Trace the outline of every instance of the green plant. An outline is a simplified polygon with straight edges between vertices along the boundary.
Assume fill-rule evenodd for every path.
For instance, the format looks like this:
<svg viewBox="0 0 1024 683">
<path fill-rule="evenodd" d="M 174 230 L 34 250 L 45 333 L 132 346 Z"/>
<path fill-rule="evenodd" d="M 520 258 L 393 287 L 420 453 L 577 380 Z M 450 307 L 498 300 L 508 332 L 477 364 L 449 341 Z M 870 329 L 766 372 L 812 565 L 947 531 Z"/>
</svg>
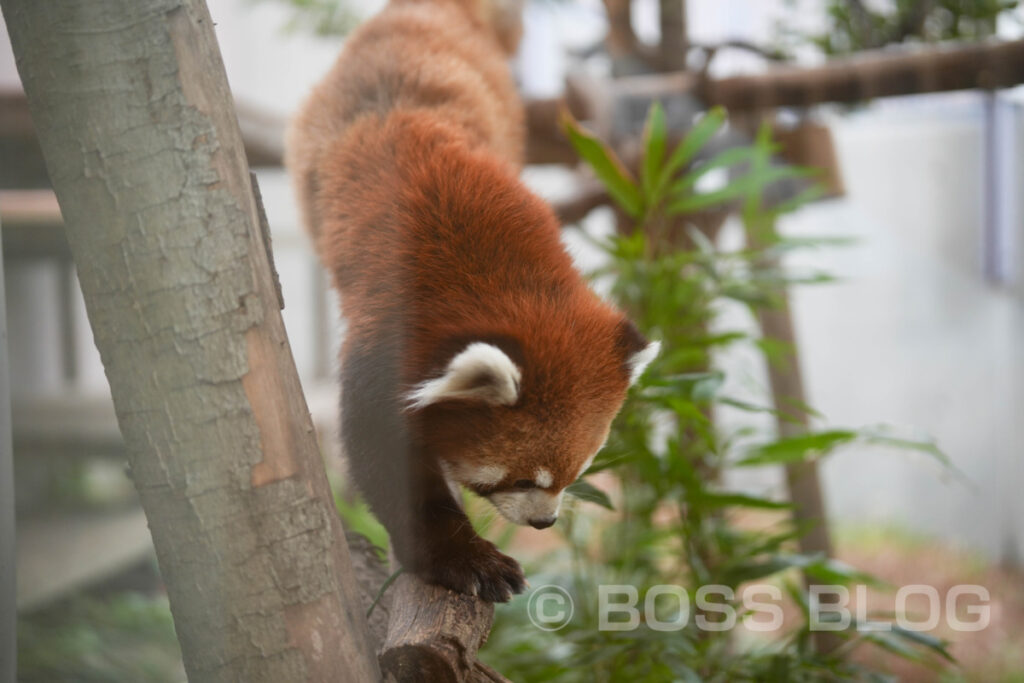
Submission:
<svg viewBox="0 0 1024 683">
<path fill-rule="evenodd" d="M 85 596 L 77 596 L 18 618 L 18 680 L 27 683 L 61 681 L 78 681 L 84 683 L 118 681 L 144 681 L 156 683 L 180 681 L 184 677 L 179 646 L 166 597 L 151 597 L 133 593 L 120 593 L 105 599 Z"/>
<path fill-rule="evenodd" d="M 867 5 L 861 0 L 828 0 L 825 9 L 826 29 L 820 34 L 791 36 L 798 42 L 810 41 L 828 55 L 846 54 L 862 50 L 877 48 L 890 44 L 912 41 L 932 42 L 950 40 L 976 41 L 991 37 L 996 33 L 997 23 L 1001 17 L 1011 17 L 1020 6 L 1019 0 L 895 0 Z M 791 12 L 804 11 L 791 1 Z"/>
<path fill-rule="evenodd" d="M 568 541 L 566 552 L 548 557 L 533 584 L 560 583 L 571 593 L 577 610 L 569 624 L 552 634 L 527 623 L 528 597 L 501 611 L 485 655 L 497 669 L 515 680 L 604 681 L 785 681 L 856 680 L 880 676 L 851 661 L 848 654 L 866 642 L 933 665 L 948 657 L 944 643 L 926 635 L 896 630 L 885 633 L 849 630 L 838 633 L 842 645 L 824 654 L 813 646 L 811 608 L 800 574 L 827 584 L 878 583 L 870 576 L 829 558 L 797 552 L 795 542 L 805 530 L 792 522 L 788 503 L 769 496 L 724 488 L 721 474 L 732 468 L 776 465 L 824 457 L 853 442 L 881 443 L 924 451 L 943 460 L 935 445 L 899 439 L 882 430 L 823 430 L 776 440 L 745 426 L 726 433 L 712 418 L 719 407 L 775 415 L 778 409 L 733 397 L 726 392 L 725 373 L 714 364 L 716 352 L 736 344 L 752 344 L 763 350 L 772 345 L 743 330 L 715 330 L 718 304 L 731 298 L 755 310 L 778 304 L 787 285 L 826 277 L 797 277 L 779 268 L 777 254 L 815 243 L 783 239 L 774 229 L 777 217 L 796 209 L 821 193 L 813 184 L 796 198 L 768 208 L 762 201 L 766 185 L 792 177 L 811 178 L 811 171 L 771 165 L 774 146 L 765 127 L 752 145 L 727 150 L 702 162 L 694 160 L 726 122 L 723 110 L 712 110 L 670 151 L 663 111 L 655 104 L 649 116 L 638 180 L 607 146 L 567 118 L 564 125 L 575 147 L 633 223 L 607 239 L 593 240 L 608 258 L 595 277 L 610 282 L 611 295 L 649 337 L 663 340 L 663 352 L 634 390 L 614 425 L 609 441 L 586 476 L 601 473 L 617 493 L 611 497 L 595 494 L 591 478 L 586 498 L 617 509 L 612 516 L 570 515 L 561 528 Z M 743 618 L 750 617 L 740 597 L 744 585 L 754 581 L 774 585 L 789 597 L 789 631 L 766 639 L 745 632 L 700 630 L 691 617 L 679 631 L 659 631 L 643 625 L 632 631 L 601 631 L 595 613 L 599 584 L 632 584 L 642 597 L 651 586 L 682 586 L 691 603 L 700 586 L 719 585 L 734 591 L 726 602 Z M 696 228 L 679 229 L 696 210 L 736 207 L 756 245 L 726 253 Z M 730 179 L 715 190 L 701 191 L 701 179 L 716 169 L 729 169 Z M 682 617 L 680 606 L 658 605 L 659 620 Z M 693 614 L 710 618 L 714 609 Z"/>
</svg>

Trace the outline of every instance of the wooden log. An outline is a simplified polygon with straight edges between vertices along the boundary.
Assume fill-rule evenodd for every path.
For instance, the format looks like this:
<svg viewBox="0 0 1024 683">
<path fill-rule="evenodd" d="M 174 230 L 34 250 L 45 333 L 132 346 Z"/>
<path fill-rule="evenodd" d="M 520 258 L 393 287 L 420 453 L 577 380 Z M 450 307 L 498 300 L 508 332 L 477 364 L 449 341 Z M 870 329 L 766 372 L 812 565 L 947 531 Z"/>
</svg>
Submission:
<svg viewBox="0 0 1024 683">
<path fill-rule="evenodd" d="M 484 601 L 424 582 L 412 574 L 402 574 L 388 590 L 393 593 L 391 600 L 391 615 L 386 639 L 380 655 L 381 668 L 385 676 L 393 676 L 398 683 L 425 681 L 441 683 L 463 683 L 481 681 L 508 681 L 504 677 L 476 660 L 476 653 L 486 640 L 493 622 L 494 606 Z"/>
<path fill-rule="evenodd" d="M 855 57 L 834 60 L 815 68 L 775 68 L 763 74 L 706 81 L 700 90 L 701 97 L 708 105 L 721 105 L 732 111 L 761 110 L 780 107 L 805 107 L 825 103 L 854 103 L 876 98 L 971 89 L 995 89 L 1009 87 L 1024 83 L 1024 39 L 1010 42 L 958 44 L 921 48 L 899 48 L 866 53 Z M 666 91 L 671 91 L 672 85 L 666 82 Z"/>
<path fill-rule="evenodd" d="M 572 104 L 571 110 L 578 119 L 590 119 L 591 127 L 604 139 L 617 144 L 630 135 L 636 136 L 651 102 L 662 101 L 672 130 L 708 106 L 721 105 L 734 114 L 764 111 L 782 106 L 805 107 L 832 102 L 852 103 L 874 98 L 980 88 L 989 89 L 1009 87 L 1024 83 L 1024 40 L 1002 43 L 981 43 L 880 50 L 826 63 L 818 68 L 774 67 L 765 73 L 720 79 L 703 79 L 700 74 L 687 71 L 633 75 L 602 81 L 574 74 L 569 77 L 567 98 Z M 558 127 L 558 100 L 529 102 L 530 151 L 527 159 L 532 163 L 576 163 Z"/>
</svg>

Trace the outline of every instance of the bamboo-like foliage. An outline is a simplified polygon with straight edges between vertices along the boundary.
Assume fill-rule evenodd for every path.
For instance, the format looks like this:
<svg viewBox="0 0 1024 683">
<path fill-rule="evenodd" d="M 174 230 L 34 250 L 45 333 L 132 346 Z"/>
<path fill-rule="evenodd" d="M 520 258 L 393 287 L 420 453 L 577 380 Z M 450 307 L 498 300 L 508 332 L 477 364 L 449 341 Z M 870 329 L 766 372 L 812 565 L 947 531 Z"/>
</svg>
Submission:
<svg viewBox="0 0 1024 683">
<path fill-rule="evenodd" d="M 810 410 L 804 406 L 770 406 L 736 396 L 715 359 L 718 352 L 737 345 L 753 346 L 770 361 L 776 344 L 742 329 L 721 329 L 715 318 L 724 300 L 739 302 L 754 312 L 775 306 L 783 287 L 829 280 L 823 273 L 793 273 L 777 267 L 777 254 L 836 241 L 781 238 L 773 229 L 776 219 L 799 208 L 821 191 L 815 185 L 791 200 L 768 208 L 762 203 L 765 187 L 784 178 L 812 176 L 812 171 L 772 165 L 775 147 L 765 127 L 753 145 L 731 149 L 697 163 L 698 154 L 726 123 L 722 110 L 709 111 L 677 146 L 670 149 L 662 111 L 656 104 L 648 120 L 639 177 L 635 179 L 607 146 L 567 118 L 566 130 L 580 154 L 635 224 L 634 230 L 591 241 L 604 252 L 608 264 L 595 274 L 647 335 L 663 341 L 663 352 L 639 383 L 616 422 L 610 439 L 586 477 L 601 472 L 615 484 L 611 496 L 599 493 L 592 479 L 585 498 L 615 510 L 598 519 L 583 508 L 561 527 L 569 545 L 560 566 L 557 553 L 543 561 L 542 577 L 530 576 L 534 585 L 553 583 L 566 587 L 577 609 L 571 621 L 554 635 L 517 621 L 530 606 L 525 601 L 499 617 L 486 655 L 494 666 L 514 680 L 605 681 L 763 681 L 861 680 L 876 674 L 849 659 L 849 653 L 868 643 L 932 665 L 949 659 L 944 643 L 925 635 L 901 630 L 867 631 L 863 622 L 838 633 L 840 647 L 824 654 L 812 646 L 813 612 L 799 572 L 821 583 L 881 585 L 875 578 L 823 555 L 799 552 L 797 541 L 808 529 L 792 521 L 790 503 L 766 491 L 733 490 L 723 483 L 727 470 L 815 461 L 854 444 L 879 444 L 925 452 L 945 462 L 935 444 L 902 439 L 885 430 L 820 428 L 787 438 L 746 426 L 728 430 L 713 419 L 718 410 L 729 409 L 756 415 Z M 747 582 L 769 583 L 785 594 L 793 614 L 784 631 L 762 641 L 738 639 L 735 629 L 716 632 L 697 628 L 696 617 L 715 618 L 714 610 L 693 610 L 687 619 L 672 599 L 658 604 L 659 621 L 681 620 L 680 631 L 664 632 L 641 625 L 630 631 L 601 631 L 596 611 L 599 584 L 635 585 L 642 600 L 649 587 L 666 584 L 683 588 L 691 605 L 700 586 L 723 585 L 733 593 L 721 601 L 743 616 L 742 588 Z M 690 230 L 687 241 L 664 242 L 673 222 L 708 207 L 735 207 L 749 227 L 768 233 L 758 247 L 722 251 L 697 230 Z M 710 190 L 702 181 L 715 170 L 729 170 L 731 179 Z"/>
</svg>

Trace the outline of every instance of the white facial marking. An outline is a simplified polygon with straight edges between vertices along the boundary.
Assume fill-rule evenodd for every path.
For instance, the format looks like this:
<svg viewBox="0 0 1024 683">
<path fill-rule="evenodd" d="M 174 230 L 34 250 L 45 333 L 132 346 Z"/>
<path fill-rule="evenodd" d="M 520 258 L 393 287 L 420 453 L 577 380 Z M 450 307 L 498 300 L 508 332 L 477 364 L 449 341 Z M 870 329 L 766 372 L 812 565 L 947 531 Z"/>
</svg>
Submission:
<svg viewBox="0 0 1024 683">
<path fill-rule="evenodd" d="M 475 342 L 470 344 L 450 361 L 443 376 L 422 382 L 406 395 L 409 409 L 418 409 L 441 401 L 458 399 L 479 401 L 495 405 L 512 405 L 518 400 L 521 371 L 503 351 L 494 345 L 482 342 Z"/>
<path fill-rule="evenodd" d="M 507 468 L 499 465 L 484 465 L 479 467 L 467 467 L 463 468 L 466 472 L 464 481 L 468 483 L 487 486 L 491 486 L 496 484 L 502 480 L 507 474 Z"/>
<path fill-rule="evenodd" d="M 630 384 L 634 383 L 643 373 L 646 368 L 657 356 L 660 351 L 661 341 L 655 341 L 650 343 L 642 350 L 636 353 L 627 361 L 627 365 L 630 371 Z"/>
<path fill-rule="evenodd" d="M 532 489 L 527 491 L 507 491 L 491 494 L 488 498 L 498 511 L 507 519 L 516 524 L 524 525 L 529 524 L 531 520 L 542 520 L 557 517 L 563 493 L 551 494 L 540 489 Z"/>
<path fill-rule="evenodd" d="M 449 485 L 453 482 L 457 484 L 469 485 L 492 486 L 501 481 L 507 474 L 507 468 L 501 465 L 489 464 L 479 465 L 461 464 L 452 464 L 442 461 L 441 466 Z"/>
<path fill-rule="evenodd" d="M 537 469 L 535 476 L 535 482 L 538 487 L 543 488 L 547 488 L 551 486 L 553 482 L 553 477 L 550 471 L 542 467 Z"/>
</svg>

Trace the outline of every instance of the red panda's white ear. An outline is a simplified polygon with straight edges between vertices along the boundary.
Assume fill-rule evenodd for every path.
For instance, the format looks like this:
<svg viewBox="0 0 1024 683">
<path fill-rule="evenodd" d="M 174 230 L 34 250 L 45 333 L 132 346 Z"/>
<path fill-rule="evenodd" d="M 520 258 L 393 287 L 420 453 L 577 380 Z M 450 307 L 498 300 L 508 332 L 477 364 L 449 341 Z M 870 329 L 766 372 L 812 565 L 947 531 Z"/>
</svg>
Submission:
<svg viewBox="0 0 1024 683">
<path fill-rule="evenodd" d="M 661 345 L 658 341 L 650 342 L 643 336 L 629 320 L 624 318 L 619 323 L 617 330 L 617 345 L 623 355 L 625 369 L 629 376 L 630 385 L 636 382 L 648 366 L 658 355 Z"/>
<path fill-rule="evenodd" d="M 649 364 L 656 358 L 660 351 L 661 345 L 661 341 L 655 341 L 649 343 L 641 350 L 633 354 L 627 361 L 627 365 L 630 375 L 630 384 L 635 383 L 643 373 Z"/>
<path fill-rule="evenodd" d="M 419 409 L 442 401 L 455 400 L 476 401 L 493 405 L 512 405 L 518 400 L 521 372 L 505 352 L 493 344 L 474 341 L 452 359 L 441 377 L 425 381 L 416 386 L 406 397 L 409 409 Z"/>
</svg>

